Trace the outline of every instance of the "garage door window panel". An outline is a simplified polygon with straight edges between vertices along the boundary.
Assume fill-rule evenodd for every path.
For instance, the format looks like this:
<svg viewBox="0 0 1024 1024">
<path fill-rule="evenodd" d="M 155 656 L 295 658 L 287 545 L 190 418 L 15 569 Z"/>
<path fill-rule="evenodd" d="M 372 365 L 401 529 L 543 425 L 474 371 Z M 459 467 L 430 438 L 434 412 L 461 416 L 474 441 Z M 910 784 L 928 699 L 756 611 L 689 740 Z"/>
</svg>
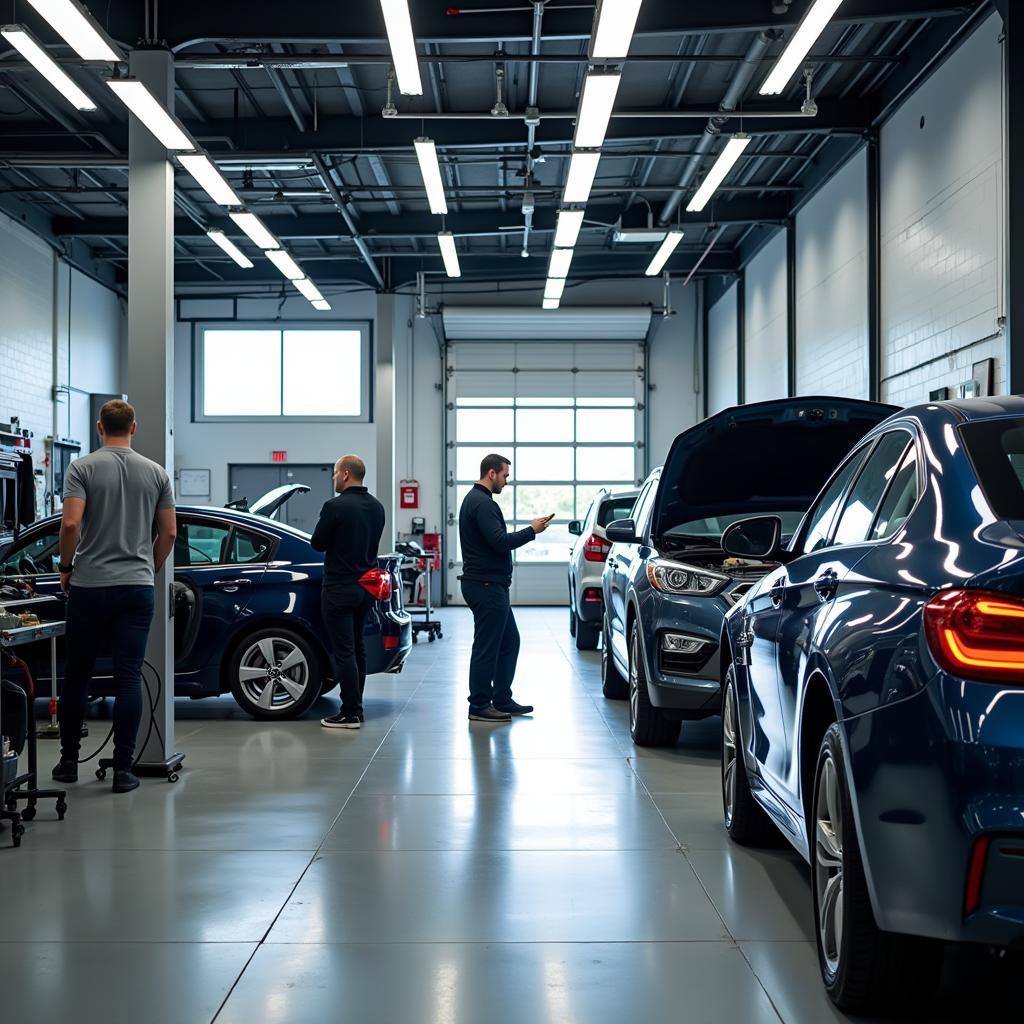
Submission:
<svg viewBox="0 0 1024 1024">
<path fill-rule="evenodd" d="M 517 482 L 547 482 L 572 481 L 574 476 L 574 449 L 570 447 L 518 447 L 512 469 L 513 475 Z"/>
<path fill-rule="evenodd" d="M 515 555 L 516 561 L 525 563 L 556 562 L 568 563 L 571 546 L 575 539 L 568 533 L 568 524 L 553 524 L 532 542 L 516 550 Z M 529 520 L 516 524 L 516 529 L 522 529 L 530 525 Z"/>
<path fill-rule="evenodd" d="M 521 520 L 531 520 L 543 516 L 554 514 L 557 520 L 572 520 L 575 512 L 575 489 L 572 484 L 552 485 L 520 484 L 517 491 L 516 514 Z"/>
<path fill-rule="evenodd" d="M 589 447 L 581 446 L 577 450 L 576 478 L 581 481 L 595 481 L 610 480 L 622 483 L 630 482 L 634 479 L 635 467 L 635 449 L 631 447 Z"/>
<path fill-rule="evenodd" d="M 511 409 L 485 409 L 470 408 L 457 410 L 456 419 L 456 437 L 459 444 L 485 444 L 493 447 L 503 444 L 510 444 L 514 439 L 515 425 L 514 414 Z"/>
<path fill-rule="evenodd" d="M 635 412 L 631 409 L 579 409 L 576 415 L 576 437 L 579 442 L 593 443 L 602 442 L 631 444 L 634 440 L 636 435 Z"/>
<path fill-rule="evenodd" d="M 516 414 L 516 438 L 517 442 L 550 443 L 566 442 L 571 443 L 575 440 L 573 414 L 572 409 L 519 409 Z"/>
</svg>

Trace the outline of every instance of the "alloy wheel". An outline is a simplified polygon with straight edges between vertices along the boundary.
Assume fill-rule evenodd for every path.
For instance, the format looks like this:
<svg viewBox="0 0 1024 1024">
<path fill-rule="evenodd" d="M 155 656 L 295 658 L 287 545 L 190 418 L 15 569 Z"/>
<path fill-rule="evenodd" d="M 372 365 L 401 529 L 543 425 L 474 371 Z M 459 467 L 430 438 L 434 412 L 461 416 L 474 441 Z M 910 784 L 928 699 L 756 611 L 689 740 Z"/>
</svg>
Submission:
<svg viewBox="0 0 1024 1024">
<path fill-rule="evenodd" d="M 842 957 L 844 903 L 842 802 L 837 771 L 831 754 L 826 754 L 821 764 L 815 811 L 814 877 L 817 894 L 818 923 L 822 952 L 829 977 L 836 977 Z"/>
<path fill-rule="evenodd" d="M 306 657 L 300 648 L 290 640 L 282 637 L 264 637 L 249 646 L 243 653 L 239 663 L 239 685 L 248 699 L 263 710 L 279 712 L 289 708 L 303 698 L 310 680 L 310 667 Z"/>
<path fill-rule="evenodd" d="M 734 812 L 736 795 L 737 744 L 736 733 L 736 709 L 735 690 L 731 681 L 727 686 L 723 707 L 722 744 L 722 777 L 723 799 L 725 811 L 725 823 L 727 827 L 731 826 Z"/>
</svg>

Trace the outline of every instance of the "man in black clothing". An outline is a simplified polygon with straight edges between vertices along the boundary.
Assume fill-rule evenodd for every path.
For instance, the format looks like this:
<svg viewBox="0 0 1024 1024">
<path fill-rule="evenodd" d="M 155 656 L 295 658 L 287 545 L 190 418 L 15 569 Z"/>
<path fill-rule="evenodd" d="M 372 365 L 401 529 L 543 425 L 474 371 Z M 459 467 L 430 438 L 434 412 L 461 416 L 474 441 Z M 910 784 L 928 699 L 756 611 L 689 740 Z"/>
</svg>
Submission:
<svg viewBox="0 0 1024 1024">
<path fill-rule="evenodd" d="M 508 532 L 502 512 L 494 498 L 507 484 L 511 463 L 501 455 L 490 454 L 481 462 L 481 478 L 466 497 L 460 509 L 459 526 L 463 562 L 462 593 L 474 616 L 474 638 L 470 667 L 469 720 L 507 723 L 513 715 L 532 714 L 533 707 L 516 703 L 512 698 L 512 687 L 520 646 L 520 639 L 509 597 L 513 567 L 511 552 L 528 543 L 545 530 L 554 516 L 535 519 L 529 527 L 516 532 Z"/>
<path fill-rule="evenodd" d="M 313 549 L 326 552 L 322 592 L 322 617 L 328 634 L 341 695 L 341 708 L 338 714 L 321 720 L 322 726 L 329 728 L 358 729 L 364 720 L 362 702 L 366 676 L 364 629 L 371 598 L 359 581 L 364 574 L 377 566 L 378 548 L 385 524 L 385 512 L 381 503 L 363 486 L 366 465 L 356 455 L 346 455 L 335 464 L 333 480 L 337 496 L 325 503 L 311 539 Z"/>
</svg>

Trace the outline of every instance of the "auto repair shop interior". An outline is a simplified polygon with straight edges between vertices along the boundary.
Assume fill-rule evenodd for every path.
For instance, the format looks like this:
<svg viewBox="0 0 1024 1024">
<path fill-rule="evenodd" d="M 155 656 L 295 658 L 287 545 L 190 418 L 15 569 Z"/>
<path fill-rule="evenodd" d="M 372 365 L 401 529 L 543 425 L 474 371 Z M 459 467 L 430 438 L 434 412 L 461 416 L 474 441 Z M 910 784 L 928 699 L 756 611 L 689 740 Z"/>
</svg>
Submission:
<svg viewBox="0 0 1024 1024">
<path fill-rule="evenodd" d="M 12 0 L 0 21 L 0 1020 L 89 1024 L 374 1021 L 392 1024 L 736 1024 L 1017 1019 L 1024 947 L 1024 397 L 1024 248 L 1024 188 L 1024 19 L 1011 0 L 478 0 L 461 7 L 430 0 L 216 0 Z M 90 616 L 140 615 L 120 576 L 90 578 L 97 544 L 127 544 L 118 511 L 100 516 L 101 466 L 145 463 L 103 449 L 124 436 L 96 429 L 105 403 L 122 400 L 136 409 L 133 450 L 167 470 L 153 558 L 139 536 L 155 609 L 139 673 L 125 675 L 124 634 L 82 627 L 89 585 L 105 587 Z M 361 714 L 341 704 L 353 657 L 338 659 L 328 556 L 313 544 L 322 509 L 352 508 L 335 462 L 356 455 L 385 517 L 362 628 L 367 674 Z M 62 752 L 79 734 L 70 693 L 88 701 L 78 756 Z M 128 720 L 135 754 L 115 753 L 114 724 Z M 512 576 L 482 572 L 481 543 Z"/>
</svg>

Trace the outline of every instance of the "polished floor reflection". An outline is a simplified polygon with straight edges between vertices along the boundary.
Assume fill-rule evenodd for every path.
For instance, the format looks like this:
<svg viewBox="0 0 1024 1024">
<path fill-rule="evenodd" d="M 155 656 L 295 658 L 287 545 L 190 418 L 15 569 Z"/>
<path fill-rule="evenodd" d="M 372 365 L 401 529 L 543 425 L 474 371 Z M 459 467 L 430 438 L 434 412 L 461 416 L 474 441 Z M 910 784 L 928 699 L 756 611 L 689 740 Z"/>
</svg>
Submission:
<svg viewBox="0 0 1024 1024">
<path fill-rule="evenodd" d="M 178 704 L 177 745 L 188 757 L 177 785 L 148 781 L 135 794 L 115 798 L 88 774 L 73 789 L 67 822 L 35 821 L 17 852 L 0 833 L 0 1002 L 3 1020 L 193 1024 L 351 1020 L 399 1024 L 598 1024 L 633 1019 L 646 1024 L 839 1021 L 818 983 L 807 871 L 785 848 L 754 852 L 729 846 L 719 821 L 717 720 L 688 727 L 673 751 L 639 751 L 629 741 L 625 705 L 601 698 L 598 654 L 580 654 L 571 646 L 563 610 L 520 610 L 523 651 L 515 697 L 537 705 L 536 715 L 502 727 L 467 722 L 464 692 L 472 625 L 458 609 L 444 612 L 445 640 L 416 646 L 403 675 L 370 679 L 366 727 L 357 733 L 321 730 L 317 720 L 336 704 L 322 700 L 303 721 L 273 726 L 251 722 L 228 700 Z M 920 1021 L 967 1020 L 968 1000 L 945 991 L 922 1000 Z M 986 966 L 972 964 L 946 982 L 975 996 Z"/>
</svg>

